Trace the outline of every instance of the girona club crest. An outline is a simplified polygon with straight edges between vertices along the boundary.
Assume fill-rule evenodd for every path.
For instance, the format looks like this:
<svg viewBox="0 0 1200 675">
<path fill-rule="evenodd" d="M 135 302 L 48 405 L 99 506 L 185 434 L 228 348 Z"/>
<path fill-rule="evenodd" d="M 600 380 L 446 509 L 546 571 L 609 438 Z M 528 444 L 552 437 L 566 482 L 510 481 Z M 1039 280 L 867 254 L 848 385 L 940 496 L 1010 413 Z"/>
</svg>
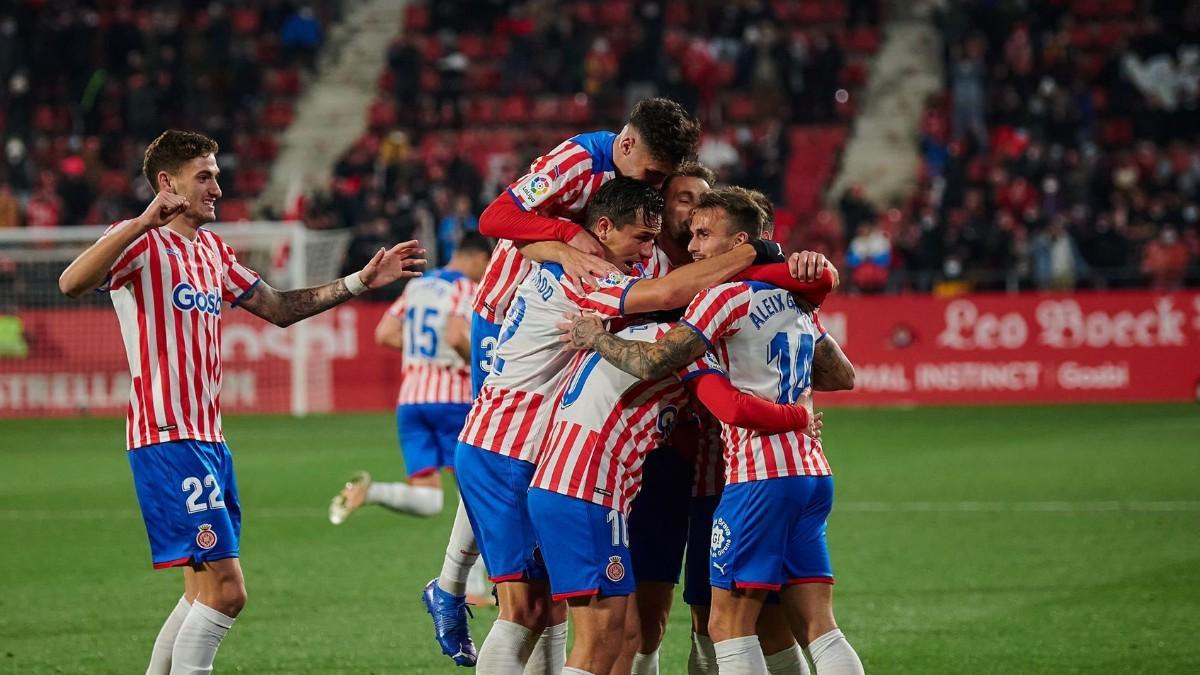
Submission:
<svg viewBox="0 0 1200 675">
<path fill-rule="evenodd" d="M 625 576 L 625 569 L 620 556 L 610 556 L 609 561 L 605 569 L 606 577 L 613 582 L 620 582 Z"/>
<path fill-rule="evenodd" d="M 200 526 L 195 539 L 197 546 L 206 550 L 212 549 L 217 543 L 218 539 L 217 534 L 212 530 L 212 526 L 206 523 Z"/>
</svg>

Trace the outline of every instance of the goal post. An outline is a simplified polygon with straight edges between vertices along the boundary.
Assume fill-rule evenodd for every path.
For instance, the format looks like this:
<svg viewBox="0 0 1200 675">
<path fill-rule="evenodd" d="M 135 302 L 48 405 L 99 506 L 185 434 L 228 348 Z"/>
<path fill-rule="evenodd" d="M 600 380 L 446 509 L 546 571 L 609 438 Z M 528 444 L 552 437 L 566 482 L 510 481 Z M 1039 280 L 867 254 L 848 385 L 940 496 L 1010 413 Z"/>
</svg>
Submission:
<svg viewBox="0 0 1200 675">
<path fill-rule="evenodd" d="M 68 263 L 103 234 L 105 226 L 0 229 L 0 418 L 47 415 L 124 415 L 129 395 L 129 369 L 111 300 L 102 292 L 72 300 L 60 294 L 57 279 Z M 223 313 L 223 368 L 222 409 L 226 412 L 290 413 L 296 415 L 333 410 L 332 361 L 338 352 L 337 317 L 321 315 L 281 330 L 241 311 Z M 241 222 L 206 225 L 234 249 L 240 261 L 277 288 L 288 289 L 326 283 L 339 275 L 353 234 L 345 230 L 311 230 L 296 222 Z"/>
</svg>

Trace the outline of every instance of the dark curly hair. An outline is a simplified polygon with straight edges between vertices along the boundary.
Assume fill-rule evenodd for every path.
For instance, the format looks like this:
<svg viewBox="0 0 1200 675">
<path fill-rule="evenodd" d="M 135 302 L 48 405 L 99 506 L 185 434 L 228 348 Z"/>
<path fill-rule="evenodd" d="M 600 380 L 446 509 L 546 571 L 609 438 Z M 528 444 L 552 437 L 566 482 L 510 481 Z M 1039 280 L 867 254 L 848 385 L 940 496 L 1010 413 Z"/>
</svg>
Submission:
<svg viewBox="0 0 1200 675">
<path fill-rule="evenodd" d="M 734 231 L 747 233 L 749 242 L 763 238 L 763 234 L 771 229 L 768 213 L 764 208 L 762 203 L 766 198 L 757 192 L 734 186 L 711 190 L 702 194 L 694 209 L 719 208 L 728 215 L 730 224 Z"/>
<path fill-rule="evenodd" d="M 661 191 L 665 194 L 670 183 L 674 178 L 683 177 L 697 178 L 707 182 L 710 186 L 716 181 L 716 175 L 714 171 L 706 166 L 694 160 L 686 160 L 676 169 L 674 173 L 667 177 L 662 186 Z"/>
<path fill-rule="evenodd" d="M 177 130 L 167 130 L 149 144 L 145 152 L 143 167 L 143 173 L 156 194 L 159 190 L 156 178 L 161 170 L 172 174 L 179 170 L 182 165 L 195 158 L 217 153 L 219 147 L 216 141 L 197 133 Z"/>
<path fill-rule="evenodd" d="M 637 132 L 642 141 L 645 142 L 652 157 L 668 163 L 673 167 L 677 167 L 686 160 L 692 159 L 696 156 L 700 138 L 700 122 L 688 114 L 680 104 L 672 100 L 664 98 L 651 98 L 643 100 L 636 104 L 630 116 L 629 123 Z"/>
<path fill-rule="evenodd" d="M 636 219 L 639 212 L 643 214 L 647 225 L 653 227 L 660 227 L 665 204 L 663 197 L 656 189 L 639 181 L 625 177 L 616 177 L 606 183 L 597 190 L 590 200 L 587 211 L 586 228 L 592 232 L 600 217 L 607 217 L 619 229 L 632 224 Z"/>
</svg>

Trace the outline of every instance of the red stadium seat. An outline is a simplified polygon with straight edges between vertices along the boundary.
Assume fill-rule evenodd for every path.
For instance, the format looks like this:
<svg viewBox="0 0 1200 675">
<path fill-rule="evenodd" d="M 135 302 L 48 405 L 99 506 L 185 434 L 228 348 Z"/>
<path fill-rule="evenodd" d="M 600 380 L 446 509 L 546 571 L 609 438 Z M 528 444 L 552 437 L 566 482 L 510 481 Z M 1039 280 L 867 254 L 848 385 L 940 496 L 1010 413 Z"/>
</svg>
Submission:
<svg viewBox="0 0 1200 675">
<path fill-rule="evenodd" d="M 509 124 L 527 124 L 530 120 L 531 113 L 529 101 L 523 96 L 512 96 L 503 100 L 500 106 L 499 115 L 500 121 Z"/>
<path fill-rule="evenodd" d="M 688 4 L 679 0 L 672 0 L 667 3 L 665 15 L 665 24 L 669 26 L 673 25 L 677 26 L 687 24 L 690 20 L 690 14 Z"/>
<path fill-rule="evenodd" d="M 429 27 L 429 9 L 424 3 L 410 3 L 405 10 L 404 27 L 406 31 L 411 34 L 416 34 L 426 31 Z"/>
<path fill-rule="evenodd" d="M 294 110 L 293 106 L 290 102 L 282 100 L 274 100 L 265 107 L 263 115 L 263 123 L 269 128 L 278 131 L 287 128 L 292 122 L 294 118 Z"/>
<path fill-rule="evenodd" d="M 476 34 L 463 34 L 458 37 L 457 47 L 470 61 L 478 61 L 486 57 L 487 51 L 487 47 L 483 37 Z"/>
<path fill-rule="evenodd" d="M 236 198 L 222 199 L 217 206 L 219 219 L 224 222 L 228 222 L 245 221 L 250 219 L 250 209 L 247 200 Z"/>
<path fill-rule="evenodd" d="M 259 10 L 255 8 L 240 8 L 234 9 L 231 13 L 231 23 L 234 31 L 244 34 L 254 34 L 258 32 L 260 24 L 260 17 Z"/>
</svg>

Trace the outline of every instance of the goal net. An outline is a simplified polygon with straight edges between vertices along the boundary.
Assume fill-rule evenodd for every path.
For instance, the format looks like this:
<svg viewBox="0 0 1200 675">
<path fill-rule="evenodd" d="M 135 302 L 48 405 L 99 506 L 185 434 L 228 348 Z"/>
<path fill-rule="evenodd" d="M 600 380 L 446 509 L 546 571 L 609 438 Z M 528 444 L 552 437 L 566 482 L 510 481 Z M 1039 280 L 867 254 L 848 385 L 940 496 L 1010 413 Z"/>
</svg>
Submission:
<svg viewBox="0 0 1200 675">
<path fill-rule="evenodd" d="M 104 226 L 0 230 L 0 418 L 49 415 L 124 415 L 130 391 L 128 364 L 111 301 L 106 293 L 97 292 L 73 301 L 59 292 L 57 278 L 72 259 L 104 233 Z M 242 311 L 223 312 L 223 382 L 221 402 L 223 412 L 291 413 L 297 415 L 332 409 L 332 361 L 346 349 L 347 336 L 339 334 L 339 325 L 356 319 L 328 312 L 282 330 Z M 263 222 L 208 225 L 234 248 L 240 260 L 275 287 L 285 289 L 321 284 L 338 276 L 351 238 L 350 232 L 310 230 L 295 222 Z"/>
</svg>

